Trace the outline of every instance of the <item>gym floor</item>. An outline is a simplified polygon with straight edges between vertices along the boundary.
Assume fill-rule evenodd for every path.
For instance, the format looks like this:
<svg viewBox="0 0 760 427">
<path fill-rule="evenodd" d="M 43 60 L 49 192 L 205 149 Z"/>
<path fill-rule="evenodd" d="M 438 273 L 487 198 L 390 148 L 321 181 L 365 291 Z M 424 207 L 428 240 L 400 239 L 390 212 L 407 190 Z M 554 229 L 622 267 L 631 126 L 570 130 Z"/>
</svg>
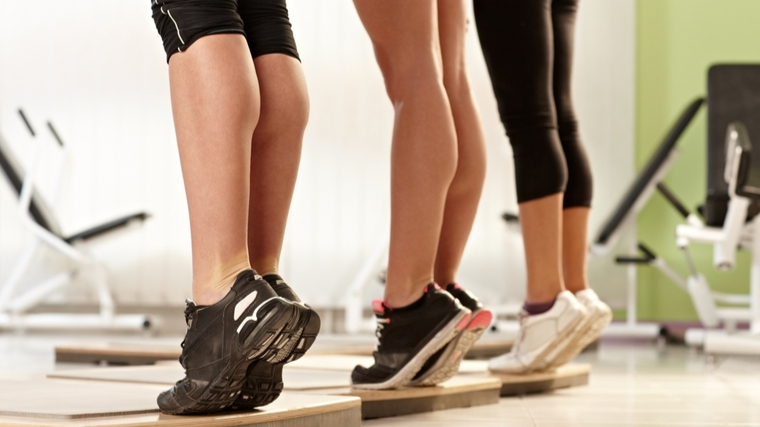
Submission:
<svg viewBox="0 0 760 427">
<path fill-rule="evenodd" d="M 650 341 L 602 341 L 596 350 L 583 353 L 577 361 L 593 364 L 590 385 L 545 394 L 501 399 L 498 405 L 441 411 L 416 415 L 364 421 L 364 426 L 426 426 L 457 427 L 475 425 L 487 427 L 496 426 L 533 427 L 568 426 L 760 426 L 760 358 L 732 357 L 713 358 L 683 346 L 657 344 Z M 126 342 L 135 338 L 123 337 L 68 335 L 52 335 L 1 333 L 0 338 L 0 376 L 20 373 L 83 368 L 76 364 L 55 364 L 53 347 L 57 344 L 114 341 Z"/>
</svg>

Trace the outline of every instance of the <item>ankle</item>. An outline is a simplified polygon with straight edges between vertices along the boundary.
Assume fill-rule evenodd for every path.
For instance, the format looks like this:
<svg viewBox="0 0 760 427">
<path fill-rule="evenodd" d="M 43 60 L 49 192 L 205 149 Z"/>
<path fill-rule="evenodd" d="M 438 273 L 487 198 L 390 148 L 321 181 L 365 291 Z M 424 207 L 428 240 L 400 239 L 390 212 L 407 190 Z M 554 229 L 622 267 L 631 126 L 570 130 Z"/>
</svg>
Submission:
<svg viewBox="0 0 760 427">
<path fill-rule="evenodd" d="M 525 302 L 522 309 L 530 315 L 537 315 L 542 314 L 550 310 L 554 305 L 556 301 L 556 298 L 550 301 L 541 303 L 531 303 Z"/>
<path fill-rule="evenodd" d="M 218 263 L 212 268 L 208 269 L 204 274 L 194 274 L 193 287 L 193 300 L 198 305 L 213 305 L 222 299 L 226 295 L 241 272 L 251 269 L 246 251 L 226 262 Z"/>
<path fill-rule="evenodd" d="M 413 304 L 421 299 L 424 292 L 424 287 L 411 291 L 403 292 L 395 292 L 391 293 L 387 288 L 384 298 L 384 301 L 387 306 L 394 309 L 403 308 Z"/>
<path fill-rule="evenodd" d="M 221 300 L 228 293 L 231 285 L 223 289 L 216 289 L 212 290 L 208 289 L 205 289 L 201 291 L 193 291 L 193 302 L 198 306 L 209 306 L 215 304 Z"/>
<path fill-rule="evenodd" d="M 451 272 L 441 272 L 441 274 L 435 274 L 434 279 L 435 283 L 439 284 L 443 289 L 450 284 L 455 284 L 456 280 L 455 279 L 456 275 Z"/>
<path fill-rule="evenodd" d="M 571 293 L 576 294 L 579 292 L 590 288 L 586 282 L 585 281 L 581 281 L 579 282 L 566 282 L 565 285 L 566 289 L 571 292 Z"/>
<path fill-rule="evenodd" d="M 556 296 L 566 289 L 561 279 L 559 281 L 535 282 L 528 281 L 526 300 L 526 303 L 531 304 L 538 304 L 550 302 L 556 299 Z"/>
<path fill-rule="evenodd" d="M 279 260 L 274 257 L 268 257 L 258 258 L 250 257 L 250 265 L 259 275 L 263 276 L 275 274 L 280 274 L 278 273 L 279 267 Z"/>
</svg>

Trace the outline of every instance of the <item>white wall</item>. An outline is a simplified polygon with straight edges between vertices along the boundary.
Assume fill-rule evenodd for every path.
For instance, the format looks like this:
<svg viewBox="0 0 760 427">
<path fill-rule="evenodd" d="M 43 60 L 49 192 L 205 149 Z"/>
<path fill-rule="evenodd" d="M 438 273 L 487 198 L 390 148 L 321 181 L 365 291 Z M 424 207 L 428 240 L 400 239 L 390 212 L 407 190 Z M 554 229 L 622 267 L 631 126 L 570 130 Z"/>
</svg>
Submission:
<svg viewBox="0 0 760 427">
<path fill-rule="evenodd" d="M 23 105 L 39 132 L 48 118 L 53 120 L 68 145 L 68 168 L 55 209 L 66 234 L 132 211 L 145 209 L 154 215 L 143 229 L 95 250 L 110 268 L 118 302 L 141 304 L 180 304 L 189 295 L 190 267 L 189 228 L 171 118 L 166 65 L 159 37 L 154 29 L 147 0 L 108 1 L 97 4 L 43 0 L 31 3 L 2 0 L 0 4 L 0 132 L 23 161 L 29 161 L 29 139 L 14 110 Z M 392 112 L 367 38 L 349 0 L 289 0 L 291 15 L 309 86 L 312 111 L 286 242 L 283 272 L 305 298 L 317 304 L 337 300 L 365 257 L 387 238 L 389 227 L 389 159 Z M 583 0 L 579 22 L 575 90 L 578 113 L 596 177 L 596 195 L 591 229 L 596 229 L 632 176 L 634 116 L 634 0 Z M 524 283 L 520 236 L 507 230 L 499 215 L 505 210 L 516 210 L 511 152 L 498 117 L 474 27 L 468 32 L 467 47 L 475 94 L 480 105 L 488 143 L 489 167 L 485 193 L 461 271 L 462 280 L 489 301 L 522 298 Z M 0 183 L 0 281 L 4 280 L 29 237 L 20 227 L 14 208 L 14 196 L 4 181 Z M 607 260 L 592 262 L 592 275 L 602 294 L 622 302 L 624 274 Z M 49 254 L 41 256 L 37 276 L 61 262 Z M 66 299 L 88 299 L 87 293 L 72 292 Z M 53 187 L 49 172 L 43 185 L 43 194 Z M 381 288 L 373 286 L 366 299 L 379 295 Z M 46 150 L 57 150 L 47 137 Z"/>
</svg>

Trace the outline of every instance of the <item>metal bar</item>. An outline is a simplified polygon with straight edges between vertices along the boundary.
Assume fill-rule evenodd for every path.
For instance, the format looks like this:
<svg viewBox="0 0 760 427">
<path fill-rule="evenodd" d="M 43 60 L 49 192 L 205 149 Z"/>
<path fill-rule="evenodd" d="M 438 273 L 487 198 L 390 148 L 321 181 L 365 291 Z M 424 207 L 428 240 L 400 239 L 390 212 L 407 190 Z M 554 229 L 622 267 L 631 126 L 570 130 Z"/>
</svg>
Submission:
<svg viewBox="0 0 760 427">
<path fill-rule="evenodd" d="M 663 182 L 659 182 L 656 187 L 659 191 L 672 206 L 686 219 L 690 214 L 689 210 L 688 210 L 668 187 Z"/>
<path fill-rule="evenodd" d="M 626 323 L 628 327 L 635 328 L 637 321 L 637 264 L 630 264 L 627 268 L 627 277 L 628 281 L 627 285 L 627 300 Z M 635 221 L 635 216 L 628 220 L 631 222 L 630 229 L 631 234 L 630 251 L 632 254 L 636 254 L 638 246 L 637 241 L 637 227 Z"/>
<path fill-rule="evenodd" d="M 37 135 L 36 134 L 22 109 L 18 109 L 18 112 L 26 126 L 30 133 L 33 137 Z"/>
<path fill-rule="evenodd" d="M 64 144 L 58 133 L 54 127 L 52 123 L 53 122 L 48 121 L 47 124 L 48 127 L 51 132 L 56 140 L 62 148 Z"/>
</svg>

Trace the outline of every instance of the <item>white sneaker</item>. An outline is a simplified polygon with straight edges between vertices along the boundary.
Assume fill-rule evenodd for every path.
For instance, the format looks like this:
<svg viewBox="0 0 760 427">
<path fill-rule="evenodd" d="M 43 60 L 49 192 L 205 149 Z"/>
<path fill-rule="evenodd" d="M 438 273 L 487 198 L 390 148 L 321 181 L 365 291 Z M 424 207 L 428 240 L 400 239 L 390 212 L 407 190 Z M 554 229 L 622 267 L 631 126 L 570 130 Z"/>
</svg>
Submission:
<svg viewBox="0 0 760 427">
<path fill-rule="evenodd" d="M 558 295 L 554 304 L 550 310 L 544 313 L 536 315 L 530 315 L 523 310 L 520 314 L 520 335 L 509 353 L 490 360 L 489 365 L 489 370 L 500 373 L 519 374 L 545 369 L 568 345 L 572 333 L 588 316 L 587 311 L 583 305 L 575 298 L 571 292 L 563 291 Z"/>
<path fill-rule="evenodd" d="M 564 352 L 557 357 L 548 367 L 551 368 L 561 366 L 571 361 L 590 344 L 599 338 L 602 332 L 610 323 L 612 319 L 612 312 L 609 306 L 600 300 L 595 292 L 589 288 L 575 294 L 576 299 L 586 308 L 589 314 L 586 320 L 577 327 L 574 336 Z"/>
</svg>

